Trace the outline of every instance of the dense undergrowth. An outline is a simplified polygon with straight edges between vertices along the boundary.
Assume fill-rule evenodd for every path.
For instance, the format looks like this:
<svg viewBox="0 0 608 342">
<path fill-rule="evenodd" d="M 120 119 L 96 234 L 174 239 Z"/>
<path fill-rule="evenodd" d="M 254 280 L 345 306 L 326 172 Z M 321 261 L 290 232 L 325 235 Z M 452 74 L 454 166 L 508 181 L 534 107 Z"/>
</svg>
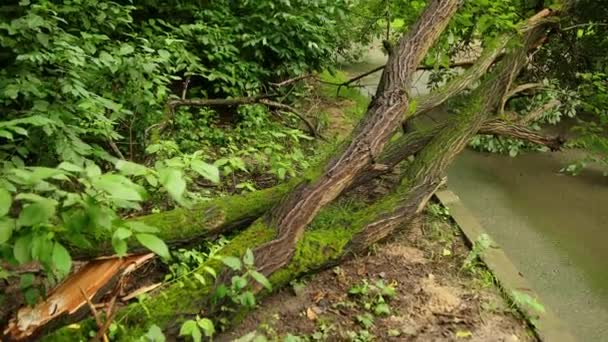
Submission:
<svg viewBox="0 0 608 342">
<path fill-rule="evenodd" d="M 169 255 L 164 243 L 154 236 L 155 227 L 127 222 L 122 218 L 180 205 L 187 206 L 196 201 L 227 192 L 253 191 L 293 176 L 307 166 L 312 139 L 299 129 L 299 122 L 288 113 L 278 115 L 262 105 L 209 108 L 180 107 L 174 114 L 166 105 L 170 99 L 191 98 L 218 98 L 272 94 L 289 103 L 310 92 L 298 85 L 284 89 L 273 89 L 270 83 L 330 66 L 343 41 L 335 28 L 345 16 L 346 2 L 226 2 L 153 2 L 139 3 L 103 1 L 13 1 L 3 5 L 0 14 L 0 104 L 3 114 L 0 124 L 0 258 L 10 263 L 40 262 L 55 280 L 64 276 L 71 268 L 69 244 L 87 246 L 89 236 L 112 234 L 112 244 L 119 255 L 125 253 L 128 240 L 134 239 L 165 257 Z M 158 132 L 156 128 L 170 118 L 169 128 Z M 2 279 L 12 275 L 1 268 Z"/>
</svg>

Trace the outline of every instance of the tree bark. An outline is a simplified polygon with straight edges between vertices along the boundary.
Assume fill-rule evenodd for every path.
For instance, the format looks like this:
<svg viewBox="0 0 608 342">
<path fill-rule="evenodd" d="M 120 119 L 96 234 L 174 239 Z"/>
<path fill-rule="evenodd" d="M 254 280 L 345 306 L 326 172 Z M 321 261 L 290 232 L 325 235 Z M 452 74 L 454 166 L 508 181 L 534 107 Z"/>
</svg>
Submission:
<svg viewBox="0 0 608 342">
<path fill-rule="evenodd" d="M 442 183 L 443 178 L 447 168 L 455 158 L 466 146 L 470 140 L 479 130 L 492 113 L 496 112 L 500 107 L 503 96 L 508 90 L 512 81 L 519 73 L 527 61 L 528 48 L 540 38 L 545 35 L 545 28 L 541 25 L 537 26 L 537 22 L 551 13 L 547 11 L 535 16 L 525 23 L 526 30 L 523 38 L 516 35 L 510 39 L 510 46 L 523 46 L 509 51 L 504 58 L 489 75 L 485 77 L 480 85 L 463 101 L 459 115 L 454 117 L 432 137 L 405 172 L 405 179 L 401 182 L 408 184 L 410 189 L 397 206 L 385 211 L 378 220 L 364 227 L 349 243 L 348 249 L 361 250 L 383 239 L 391 234 L 399 227 L 410 222 L 424 207 L 430 197 Z"/>
<path fill-rule="evenodd" d="M 400 123 L 402 114 L 407 109 L 409 99 L 405 89 L 409 87 L 411 75 L 425 54 L 443 30 L 456 10 L 459 0 L 432 0 L 410 32 L 401 39 L 398 46 L 391 55 L 382 76 L 376 95 L 370 104 L 366 115 L 351 136 L 351 141 L 338 158 L 329 163 L 322 174 L 310 183 L 302 185 L 292 192 L 274 209 L 267 221 L 269 226 L 277 230 L 277 238 L 255 249 L 256 266 L 261 273 L 269 275 L 287 264 L 293 255 L 296 243 L 302 236 L 305 228 L 314 218 L 321 208 L 339 196 L 341 192 L 351 184 L 356 176 L 374 162 L 388 140 Z"/>
</svg>

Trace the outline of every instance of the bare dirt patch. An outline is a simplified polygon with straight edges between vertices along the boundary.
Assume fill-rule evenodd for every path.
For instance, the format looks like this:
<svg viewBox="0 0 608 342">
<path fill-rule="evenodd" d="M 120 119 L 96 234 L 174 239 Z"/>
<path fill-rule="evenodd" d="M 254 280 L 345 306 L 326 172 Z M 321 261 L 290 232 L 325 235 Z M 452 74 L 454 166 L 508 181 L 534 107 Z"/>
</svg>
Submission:
<svg viewBox="0 0 608 342">
<path fill-rule="evenodd" d="M 404 234 L 387 243 L 378 246 L 368 255 L 357 256 L 339 266 L 322 272 L 309 279 L 303 280 L 265 299 L 258 308 L 233 330 L 220 335 L 217 341 L 231 341 L 239 338 L 243 341 L 441 341 L 532 341 L 536 340 L 523 319 L 506 302 L 494 284 L 475 276 L 469 271 L 462 269 L 463 262 L 469 251 L 458 231 L 446 218 L 433 216 L 427 213 Z M 377 286 L 394 288 L 394 296 L 386 296 Z M 366 283 L 369 291 L 366 295 L 356 294 Z M 378 306 L 383 300 L 387 305 L 378 310 Z"/>
</svg>

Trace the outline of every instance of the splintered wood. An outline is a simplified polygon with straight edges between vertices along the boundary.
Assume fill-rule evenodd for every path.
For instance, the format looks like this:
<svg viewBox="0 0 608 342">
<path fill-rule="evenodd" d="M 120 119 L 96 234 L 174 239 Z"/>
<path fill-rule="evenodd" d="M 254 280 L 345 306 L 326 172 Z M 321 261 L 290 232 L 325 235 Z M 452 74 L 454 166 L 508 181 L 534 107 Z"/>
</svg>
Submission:
<svg viewBox="0 0 608 342">
<path fill-rule="evenodd" d="M 65 320 L 77 320 L 87 314 L 89 310 L 88 301 L 94 302 L 102 297 L 123 277 L 154 257 L 153 253 L 128 256 L 123 258 L 109 258 L 93 260 L 89 262 L 58 285 L 45 300 L 32 307 L 24 307 L 18 310 L 16 316 L 11 319 L 3 333 L 10 340 L 24 340 L 34 338 L 54 323 L 60 321 L 65 324 Z"/>
</svg>

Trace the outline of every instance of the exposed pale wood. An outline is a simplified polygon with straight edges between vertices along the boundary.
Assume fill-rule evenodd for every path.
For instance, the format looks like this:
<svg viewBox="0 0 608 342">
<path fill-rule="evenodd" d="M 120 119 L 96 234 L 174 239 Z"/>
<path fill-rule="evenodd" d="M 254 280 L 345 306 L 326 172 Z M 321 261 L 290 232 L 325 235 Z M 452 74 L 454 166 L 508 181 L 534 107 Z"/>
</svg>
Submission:
<svg viewBox="0 0 608 342">
<path fill-rule="evenodd" d="M 119 277 L 127 271 L 129 266 L 133 264 L 140 265 L 144 262 L 153 258 L 154 254 L 147 253 L 142 255 L 134 255 L 123 258 L 102 259 L 89 262 L 54 289 L 45 300 L 32 307 L 22 307 L 10 321 L 3 333 L 5 338 L 9 340 L 30 340 L 34 339 L 45 331 L 53 328 L 55 324 L 63 324 L 80 319 L 86 315 L 88 310 L 87 303 L 92 307 L 92 302 L 100 298 L 117 282 Z"/>
</svg>

